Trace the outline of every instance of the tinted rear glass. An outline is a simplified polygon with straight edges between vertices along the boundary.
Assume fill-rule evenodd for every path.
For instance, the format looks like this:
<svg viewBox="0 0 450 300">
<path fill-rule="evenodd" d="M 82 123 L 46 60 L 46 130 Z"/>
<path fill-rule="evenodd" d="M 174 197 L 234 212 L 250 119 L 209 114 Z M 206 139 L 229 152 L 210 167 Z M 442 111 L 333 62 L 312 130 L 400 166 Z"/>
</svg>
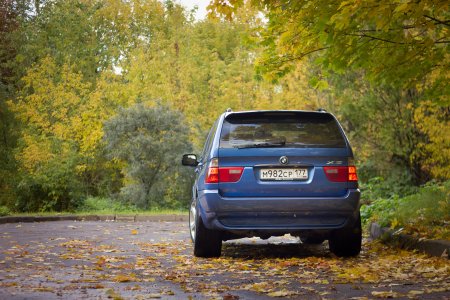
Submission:
<svg viewBox="0 0 450 300">
<path fill-rule="evenodd" d="M 243 148 L 247 146 L 253 147 L 274 145 L 275 146 L 289 147 L 332 148 L 341 148 L 346 146 L 344 138 L 335 119 L 330 114 L 322 113 L 310 113 L 306 112 L 290 113 L 256 113 L 234 114 L 230 115 L 225 119 L 221 133 L 220 148 Z"/>
</svg>

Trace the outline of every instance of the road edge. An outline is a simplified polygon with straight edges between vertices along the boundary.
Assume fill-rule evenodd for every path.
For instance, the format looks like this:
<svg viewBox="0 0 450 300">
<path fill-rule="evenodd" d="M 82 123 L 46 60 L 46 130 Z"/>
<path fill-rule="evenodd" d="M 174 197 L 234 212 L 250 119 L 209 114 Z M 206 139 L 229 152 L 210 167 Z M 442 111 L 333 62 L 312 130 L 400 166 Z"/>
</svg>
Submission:
<svg viewBox="0 0 450 300">
<path fill-rule="evenodd" d="M 442 257 L 450 259 L 450 241 L 444 240 L 437 240 L 421 239 L 413 237 L 409 235 L 403 234 L 385 227 L 382 227 L 374 222 L 369 225 L 370 237 L 373 239 L 379 239 L 383 242 L 403 249 L 413 250 L 417 250 L 425 253 L 432 256 L 438 257 Z"/>
<path fill-rule="evenodd" d="M 10 216 L 0 217 L 0 224 L 13 223 L 18 223 L 25 222 L 23 223 L 36 222 L 63 221 L 108 221 L 131 222 L 183 222 L 188 221 L 188 215 L 160 214 L 162 215 L 72 215 L 50 216 Z"/>
</svg>

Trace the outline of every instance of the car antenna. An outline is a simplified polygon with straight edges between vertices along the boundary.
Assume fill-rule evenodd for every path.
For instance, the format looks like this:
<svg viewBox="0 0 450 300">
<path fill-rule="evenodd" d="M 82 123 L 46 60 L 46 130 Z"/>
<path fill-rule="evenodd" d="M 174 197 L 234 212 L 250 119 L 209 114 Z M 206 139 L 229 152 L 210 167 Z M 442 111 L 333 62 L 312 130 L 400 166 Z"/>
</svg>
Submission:
<svg viewBox="0 0 450 300">
<path fill-rule="evenodd" d="M 228 108 L 227 107 L 226 112 L 232 112 L 232 109 L 230 108 Z"/>
<path fill-rule="evenodd" d="M 323 108 L 318 108 L 317 111 L 320 112 L 328 112 Z"/>
</svg>

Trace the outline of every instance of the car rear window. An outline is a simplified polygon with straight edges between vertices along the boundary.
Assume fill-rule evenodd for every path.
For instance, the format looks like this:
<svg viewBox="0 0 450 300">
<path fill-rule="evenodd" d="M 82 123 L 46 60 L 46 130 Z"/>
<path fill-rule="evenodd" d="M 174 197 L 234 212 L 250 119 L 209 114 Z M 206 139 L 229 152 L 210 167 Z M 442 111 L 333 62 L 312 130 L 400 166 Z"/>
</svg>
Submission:
<svg viewBox="0 0 450 300">
<path fill-rule="evenodd" d="M 251 113 L 243 113 L 231 114 L 225 119 L 221 133 L 220 144 L 220 148 L 237 148 L 254 147 L 254 148 L 271 146 L 309 148 L 340 148 L 347 147 L 342 133 L 336 121 L 332 115 L 325 113 L 303 112 L 271 112 L 259 113 L 253 112 Z"/>
</svg>

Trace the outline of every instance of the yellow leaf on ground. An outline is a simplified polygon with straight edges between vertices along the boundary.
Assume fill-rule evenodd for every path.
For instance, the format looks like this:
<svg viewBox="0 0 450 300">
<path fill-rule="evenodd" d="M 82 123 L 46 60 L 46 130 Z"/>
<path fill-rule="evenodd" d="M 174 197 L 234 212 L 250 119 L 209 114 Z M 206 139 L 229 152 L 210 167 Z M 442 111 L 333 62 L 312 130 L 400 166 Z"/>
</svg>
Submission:
<svg viewBox="0 0 450 300">
<path fill-rule="evenodd" d="M 381 298 L 396 298 L 402 296 L 399 293 L 391 291 L 374 291 L 371 293 L 374 297 Z"/>
<path fill-rule="evenodd" d="M 153 299 L 158 299 L 162 297 L 161 294 L 153 293 L 154 294 L 150 294 L 149 293 L 148 298 Z"/>
<path fill-rule="evenodd" d="M 114 277 L 114 281 L 119 282 L 125 282 L 136 281 L 136 278 L 133 276 L 128 275 L 124 274 L 120 274 Z"/>
<path fill-rule="evenodd" d="M 420 290 L 412 290 L 408 292 L 408 295 L 413 296 L 420 295 L 424 294 L 424 291 Z"/>
<path fill-rule="evenodd" d="M 273 297 L 285 297 L 297 294 L 297 292 L 293 291 L 284 290 L 280 290 L 280 291 L 271 292 L 267 294 L 268 296 Z"/>
</svg>

